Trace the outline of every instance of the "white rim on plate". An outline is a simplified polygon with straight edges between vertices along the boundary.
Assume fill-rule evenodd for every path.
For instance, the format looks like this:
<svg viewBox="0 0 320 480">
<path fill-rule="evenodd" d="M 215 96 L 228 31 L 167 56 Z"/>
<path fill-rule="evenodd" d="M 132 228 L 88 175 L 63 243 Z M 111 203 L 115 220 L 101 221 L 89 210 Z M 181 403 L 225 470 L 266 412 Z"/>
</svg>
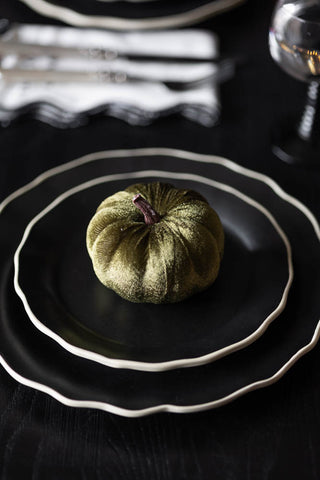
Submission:
<svg viewBox="0 0 320 480">
<path fill-rule="evenodd" d="M 46 385 L 36 382 L 21 375 L 10 366 L 1 354 L 0 362 L 10 376 L 22 384 L 48 394 L 65 405 L 80 408 L 94 408 L 127 417 L 138 417 L 161 412 L 186 413 L 198 412 L 219 407 L 232 401 L 249 392 L 271 385 L 281 379 L 284 374 L 302 357 L 314 348 L 320 338 L 320 319 L 309 343 L 302 347 L 272 375 L 266 378 L 249 384 L 219 399 L 200 404 L 184 406 L 171 404 L 161 404 L 156 406 L 138 410 L 132 410 L 118 407 L 109 403 L 86 400 L 78 400 L 67 397 Z M 92 161 L 105 158 L 121 158 L 127 156 L 155 155 L 166 156 L 171 156 L 191 161 L 219 164 L 235 172 L 261 182 L 268 186 L 278 196 L 302 212 L 310 222 L 320 243 L 320 226 L 315 217 L 307 207 L 298 200 L 285 192 L 276 182 L 266 175 L 250 170 L 224 158 L 167 148 L 144 148 L 146 149 L 123 150 L 108 151 L 92 153 L 49 170 L 37 177 L 32 181 L 16 191 L 5 199 L 0 205 L 0 215 L 4 208 L 16 198 L 26 193 L 49 178 L 53 176 Z"/>
<path fill-rule="evenodd" d="M 231 186 L 195 174 L 154 170 L 147 170 L 108 175 L 92 179 L 68 190 L 60 195 L 30 221 L 25 230 L 21 241 L 14 255 L 14 289 L 22 301 L 27 315 L 36 328 L 59 344 L 68 351 L 78 356 L 110 367 L 155 372 L 204 365 L 236 351 L 246 347 L 255 341 L 265 332 L 268 327 L 280 314 L 284 310 L 294 275 L 293 270 L 291 246 L 286 235 L 272 214 L 258 202 Z M 20 262 L 20 254 L 34 226 L 44 217 L 61 203 L 73 195 L 100 184 L 121 180 L 146 178 L 144 177 L 168 178 L 178 180 L 193 181 L 211 186 L 235 196 L 259 211 L 266 217 L 278 234 L 283 242 L 286 250 L 288 266 L 288 277 L 279 304 L 263 321 L 258 328 L 245 338 L 210 353 L 195 357 L 158 362 L 146 362 L 108 357 L 86 349 L 78 347 L 68 342 L 44 324 L 34 313 L 31 308 L 26 295 L 19 284 Z"/>
<path fill-rule="evenodd" d="M 246 0 L 216 0 L 183 13 L 148 19 L 134 19 L 105 16 L 85 15 L 66 7 L 55 5 L 44 0 L 20 0 L 32 9 L 45 16 L 59 20 L 74 26 L 83 27 L 94 27 L 111 28 L 117 30 L 156 29 L 189 25 L 205 19 L 218 13 L 221 13 L 243 3 Z"/>
</svg>

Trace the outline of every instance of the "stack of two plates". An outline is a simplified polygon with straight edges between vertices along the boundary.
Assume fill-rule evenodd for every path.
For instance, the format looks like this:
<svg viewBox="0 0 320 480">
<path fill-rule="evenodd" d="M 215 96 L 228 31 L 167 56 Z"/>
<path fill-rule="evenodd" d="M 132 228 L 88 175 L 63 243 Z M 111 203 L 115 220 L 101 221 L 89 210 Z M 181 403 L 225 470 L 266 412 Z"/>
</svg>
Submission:
<svg viewBox="0 0 320 480">
<path fill-rule="evenodd" d="M 153 148 L 94 153 L 48 171 L 6 199 L 1 205 L 0 226 L 2 233 L 1 244 L 0 361 L 9 374 L 21 383 L 50 394 L 62 403 L 76 407 L 93 407 L 129 417 L 140 416 L 162 411 L 191 412 L 218 407 L 252 390 L 269 385 L 279 379 L 296 361 L 315 346 L 319 336 L 319 296 L 320 274 L 316 267 L 320 260 L 320 227 L 311 212 L 297 200 L 288 195 L 270 178 L 243 168 L 226 159 L 174 150 Z M 219 277 L 209 289 L 181 303 L 170 305 L 131 304 L 101 285 L 94 275 L 85 244 L 86 228 L 99 203 L 106 197 L 135 182 L 167 181 L 178 187 L 192 188 L 204 195 L 221 217 L 226 236 L 225 253 Z"/>
</svg>

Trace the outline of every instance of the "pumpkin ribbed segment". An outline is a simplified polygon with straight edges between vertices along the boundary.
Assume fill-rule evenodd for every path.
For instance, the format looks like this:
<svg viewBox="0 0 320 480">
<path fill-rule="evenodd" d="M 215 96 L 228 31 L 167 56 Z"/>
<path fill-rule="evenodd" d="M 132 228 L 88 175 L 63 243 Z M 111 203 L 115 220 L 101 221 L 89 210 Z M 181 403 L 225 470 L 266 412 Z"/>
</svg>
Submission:
<svg viewBox="0 0 320 480">
<path fill-rule="evenodd" d="M 224 233 L 219 217 L 202 196 L 192 190 L 178 189 L 169 184 L 154 183 L 150 184 L 136 184 L 107 198 L 100 204 L 87 229 L 87 248 L 93 264 L 94 271 L 101 282 L 127 300 L 134 302 L 161 303 L 171 303 L 180 301 L 206 288 L 213 283 L 218 274 L 224 247 Z M 146 225 L 143 214 L 132 202 L 133 197 L 139 193 L 160 216 L 160 221 L 151 225 Z"/>
</svg>

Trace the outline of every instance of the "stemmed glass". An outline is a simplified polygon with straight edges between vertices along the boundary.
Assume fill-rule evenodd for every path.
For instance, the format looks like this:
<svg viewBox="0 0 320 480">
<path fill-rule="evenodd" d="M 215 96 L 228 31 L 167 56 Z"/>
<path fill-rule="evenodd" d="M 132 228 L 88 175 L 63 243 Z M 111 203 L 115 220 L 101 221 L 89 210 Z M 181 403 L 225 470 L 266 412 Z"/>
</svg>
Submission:
<svg viewBox="0 0 320 480">
<path fill-rule="evenodd" d="M 285 72 L 299 80 L 309 83 L 305 108 L 297 125 L 284 129 L 274 143 L 273 150 L 277 156 L 288 163 L 315 166 L 320 167 L 320 72 L 320 0 L 279 0 L 276 5 L 271 23 L 269 35 L 269 47 L 273 59 Z"/>
</svg>

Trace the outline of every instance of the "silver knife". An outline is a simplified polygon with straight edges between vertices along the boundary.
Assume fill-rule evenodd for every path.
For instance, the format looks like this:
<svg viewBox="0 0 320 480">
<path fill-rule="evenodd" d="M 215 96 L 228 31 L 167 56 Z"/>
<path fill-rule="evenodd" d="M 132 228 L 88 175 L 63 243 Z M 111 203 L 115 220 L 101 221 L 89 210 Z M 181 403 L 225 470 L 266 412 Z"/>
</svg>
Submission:
<svg viewBox="0 0 320 480">
<path fill-rule="evenodd" d="M 208 82 L 219 83 L 226 81 L 234 75 L 235 69 L 234 61 L 226 60 L 219 64 L 218 68 L 210 74 L 193 80 L 178 80 L 168 81 L 154 78 L 146 75 L 136 76 L 130 75 L 125 72 L 109 70 L 93 72 L 94 71 L 69 71 L 47 70 L 36 70 L 16 68 L 8 69 L 0 69 L 0 81 L 11 82 L 25 82 L 32 83 L 36 82 L 49 83 L 112 83 L 117 84 L 143 82 L 162 84 L 168 88 L 174 90 L 185 90 L 195 88 Z"/>
</svg>

